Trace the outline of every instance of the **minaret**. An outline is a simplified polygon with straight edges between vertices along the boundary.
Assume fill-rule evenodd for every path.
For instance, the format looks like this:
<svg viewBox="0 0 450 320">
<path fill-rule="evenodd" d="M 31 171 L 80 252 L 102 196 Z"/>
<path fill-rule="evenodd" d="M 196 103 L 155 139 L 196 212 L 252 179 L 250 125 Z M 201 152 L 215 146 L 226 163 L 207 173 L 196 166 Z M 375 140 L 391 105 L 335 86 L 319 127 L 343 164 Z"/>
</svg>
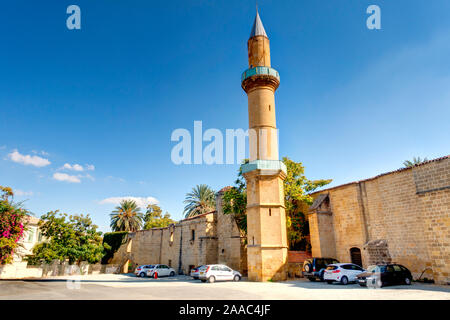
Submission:
<svg viewBox="0 0 450 320">
<path fill-rule="evenodd" d="M 242 171 L 247 182 L 247 233 L 248 277 L 250 281 L 285 280 L 288 249 L 284 200 L 284 189 L 283 182 L 286 177 L 286 167 L 279 159 L 274 94 L 280 83 L 280 78 L 278 72 L 271 68 L 270 55 L 270 44 L 258 12 L 248 41 L 248 52 L 249 68 L 242 75 L 242 87 L 248 96 L 249 134 L 250 159 L 249 163 L 242 166 Z"/>
</svg>

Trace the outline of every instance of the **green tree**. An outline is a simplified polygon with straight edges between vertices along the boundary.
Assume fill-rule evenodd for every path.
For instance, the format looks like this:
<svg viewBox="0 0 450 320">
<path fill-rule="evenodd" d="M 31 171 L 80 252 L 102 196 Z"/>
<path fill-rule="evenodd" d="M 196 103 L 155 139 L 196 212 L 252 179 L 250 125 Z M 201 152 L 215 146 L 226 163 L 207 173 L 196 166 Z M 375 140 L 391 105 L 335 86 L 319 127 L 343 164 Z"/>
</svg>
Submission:
<svg viewBox="0 0 450 320">
<path fill-rule="evenodd" d="M 134 200 L 122 200 L 119 206 L 116 207 L 114 211 L 110 214 L 111 218 L 111 222 L 110 226 L 113 231 L 126 231 L 133 232 L 137 231 L 141 229 L 143 224 L 143 215 L 139 208 L 137 204 Z"/>
<path fill-rule="evenodd" d="M 90 263 L 95 263 L 101 260 L 104 254 L 104 247 L 102 244 L 101 232 L 97 232 L 97 226 L 93 224 L 89 215 L 67 215 L 66 213 L 60 214 L 58 210 L 49 212 L 41 217 L 39 224 L 40 229 L 42 233 L 48 240 L 42 243 L 37 244 L 33 249 L 33 255 L 26 257 L 30 264 L 38 264 L 44 262 L 49 263 L 56 259 L 62 261 L 68 259 L 70 264 L 86 261 Z"/>
<path fill-rule="evenodd" d="M 306 236 L 309 235 L 309 229 L 304 208 L 312 204 L 313 200 L 310 194 L 318 188 L 328 184 L 333 180 L 308 180 L 304 174 L 304 167 L 301 162 L 295 162 L 285 156 L 282 160 L 287 168 L 287 176 L 284 182 L 284 187 L 288 237 L 289 244 L 291 249 L 305 250 L 308 246 Z M 223 202 L 223 209 L 225 214 L 233 214 L 236 222 L 242 233 L 246 234 L 246 184 L 240 167 L 236 182 L 236 186 L 224 193 Z M 248 162 L 248 160 L 244 160 L 244 164 Z"/>
<path fill-rule="evenodd" d="M 167 212 L 163 215 L 162 216 L 162 211 L 160 207 L 155 204 L 151 204 L 147 206 L 147 210 L 145 215 L 144 218 L 144 229 L 159 228 L 163 228 L 168 226 L 172 224 L 176 222 L 170 218 L 170 214 Z"/>
<path fill-rule="evenodd" d="M 186 218 L 191 217 L 205 213 L 215 210 L 215 192 L 208 186 L 204 184 L 195 186 L 190 193 L 187 193 L 184 202 L 186 205 L 184 209 L 184 213 Z"/>
<path fill-rule="evenodd" d="M 422 160 L 420 157 L 413 157 L 413 160 L 405 160 L 403 163 L 404 166 L 407 167 L 411 167 L 418 164 L 428 161 L 427 157 Z"/>
<path fill-rule="evenodd" d="M 11 188 L 0 186 L 0 265 L 12 263 L 15 250 L 20 246 L 19 241 L 23 238 L 23 234 L 26 227 L 24 219 L 28 212 L 28 211 L 22 208 L 20 203 L 14 203 L 11 198 L 13 198 L 14 194 Z"/>
</svg>

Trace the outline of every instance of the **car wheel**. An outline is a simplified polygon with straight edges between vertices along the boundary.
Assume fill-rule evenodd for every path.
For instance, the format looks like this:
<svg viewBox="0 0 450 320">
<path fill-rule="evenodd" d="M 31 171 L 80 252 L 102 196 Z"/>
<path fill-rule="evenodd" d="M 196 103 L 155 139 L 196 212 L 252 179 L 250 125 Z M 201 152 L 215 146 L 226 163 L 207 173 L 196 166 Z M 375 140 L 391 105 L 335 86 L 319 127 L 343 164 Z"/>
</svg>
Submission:
<svg viewBox="0 0 450 320">
<path fill-rule="evenodd" d="M 207 281 L 205 279 L 201 279 L 201 283 L 202 281 L 203 283 Z"/>
<path fill-rule="evenodd" d="M 175 276 L 175 272 L 173 270 L 170 274 L 171 277 Z"/>
<path fill-rule="evenodd" d="M 233 279 L 236 283 L 237 282 L 240 281 L 241 277 L 239 275 L 235 275 Z"/>
<path fill-rule="evenodd" d="M 214 276 L 210 276 L 208 279 L 209 284 L 210 283 L 214 283 L 216 279 L 215 278 Z"/>
<path fill-rule="evenodd" d="M 309 277 L 308 280 L 312 282 L 315 282 L 317 280 L 315 278 L 311 277 Z"/>
<path fill-rule="evenodd" d="M 341 279 L 341 283 L 344 285 L 347 285 L 348 283 L 348 278 L 345 276 L 344 275 Z"/>
<path fill-rule="evenodd" d="M 312 265 L 311 264 L 307 264 L 304 266 L 305 272 L 310 273 L 312 269 Z"/>
<path fill-rule="evenodd" d="M 411 285 L 411 279 L 407 277 L 406 277 L 404 281 L 405 284 L 407 285 Z"/>
<path fill-rule="evenodd" d="M 334 282 L 330 280 L 327 281 L 328 284 L 332 284 Z"/>
<path fill-rule="evenodd" d="M 143 278 L 147 275 L 143 272 L 142 272 L 138 275 L 142 278 Z"/>
</svg>

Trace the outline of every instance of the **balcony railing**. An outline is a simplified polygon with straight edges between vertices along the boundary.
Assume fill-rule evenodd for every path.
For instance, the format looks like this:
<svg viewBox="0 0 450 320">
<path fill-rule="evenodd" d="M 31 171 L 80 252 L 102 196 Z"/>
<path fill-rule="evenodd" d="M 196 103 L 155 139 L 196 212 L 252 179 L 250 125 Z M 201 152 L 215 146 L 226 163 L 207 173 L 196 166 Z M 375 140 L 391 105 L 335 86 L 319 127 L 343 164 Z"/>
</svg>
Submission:
<svg viewBox="0 0 450 320">
<path fill-rule="evenodd" d="M 241 77 L 241 82 L 250 77 L 256 75 L 268 75 L 276 77 L 280 82 L 280 77 L 278 72 L 274 69 L 269 67 L 259 66 L 260 67 L 255 67 L 244 71 Z"/>
</svg>

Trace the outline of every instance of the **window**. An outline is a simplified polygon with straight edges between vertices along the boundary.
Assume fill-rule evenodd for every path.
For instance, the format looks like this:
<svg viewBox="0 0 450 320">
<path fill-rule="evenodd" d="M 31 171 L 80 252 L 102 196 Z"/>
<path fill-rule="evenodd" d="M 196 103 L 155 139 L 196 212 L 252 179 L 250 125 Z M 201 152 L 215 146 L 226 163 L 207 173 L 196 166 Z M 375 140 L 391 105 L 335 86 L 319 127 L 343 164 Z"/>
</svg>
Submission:
<svg viewBox="0 0 450 320">
<path fill-rule="evenodd" d="M 271 111 L 271 105 L 269 105 L 269 111 Z"/>
<path fill-rule="evenodd" d="M 386 272 L 394 272 L 394 270 L 393 266 L 387 266 L 386 268 Z"/>
<path fill-rule="evenodd" d="M 400 267 L 401 266 L 395 265 L 393 267 L 395 272 L 401 272 L 402 271 Z"/>
<path fill-rule="evenodd" d="M 195 230 L 191 230 L 191 241 L 194 241 L 195 239 Z"/>
<path fill-rule="evenodd" d="M 213 266 L 211 269 L 211 270 L 216 271 L 220 271 L 220 270 L 219 266 Z"/>
<path fill-rule="evenodd" d="M 27 242 L 33 242 L 34 240 L 35 230 L 37 230 L 33 227 L 29 229 L 28 233 L 28 237 Z"/>
<path fill-rule="evenodd" d="M 173 266 L 172 265 L 172 260 L 169 260 L 168 263 L 169 267 Z"/>
<path fill-rule="evenodd" d="M 271 216 L 271 208 L 269 208 L 269 216 Z"/>
<path fill-rule="evenodd" d="M 346 270 L 352 270 L 352 268 L 353 270 L 352 265 L 343 265 L 342 268 Z"/>
<path fill-rule="evenodd" d="M 172 242 L 174 241 L 174 233 L 172 230 L 170 233 L 170 237 L 169 241 Z"/>
</svg>

